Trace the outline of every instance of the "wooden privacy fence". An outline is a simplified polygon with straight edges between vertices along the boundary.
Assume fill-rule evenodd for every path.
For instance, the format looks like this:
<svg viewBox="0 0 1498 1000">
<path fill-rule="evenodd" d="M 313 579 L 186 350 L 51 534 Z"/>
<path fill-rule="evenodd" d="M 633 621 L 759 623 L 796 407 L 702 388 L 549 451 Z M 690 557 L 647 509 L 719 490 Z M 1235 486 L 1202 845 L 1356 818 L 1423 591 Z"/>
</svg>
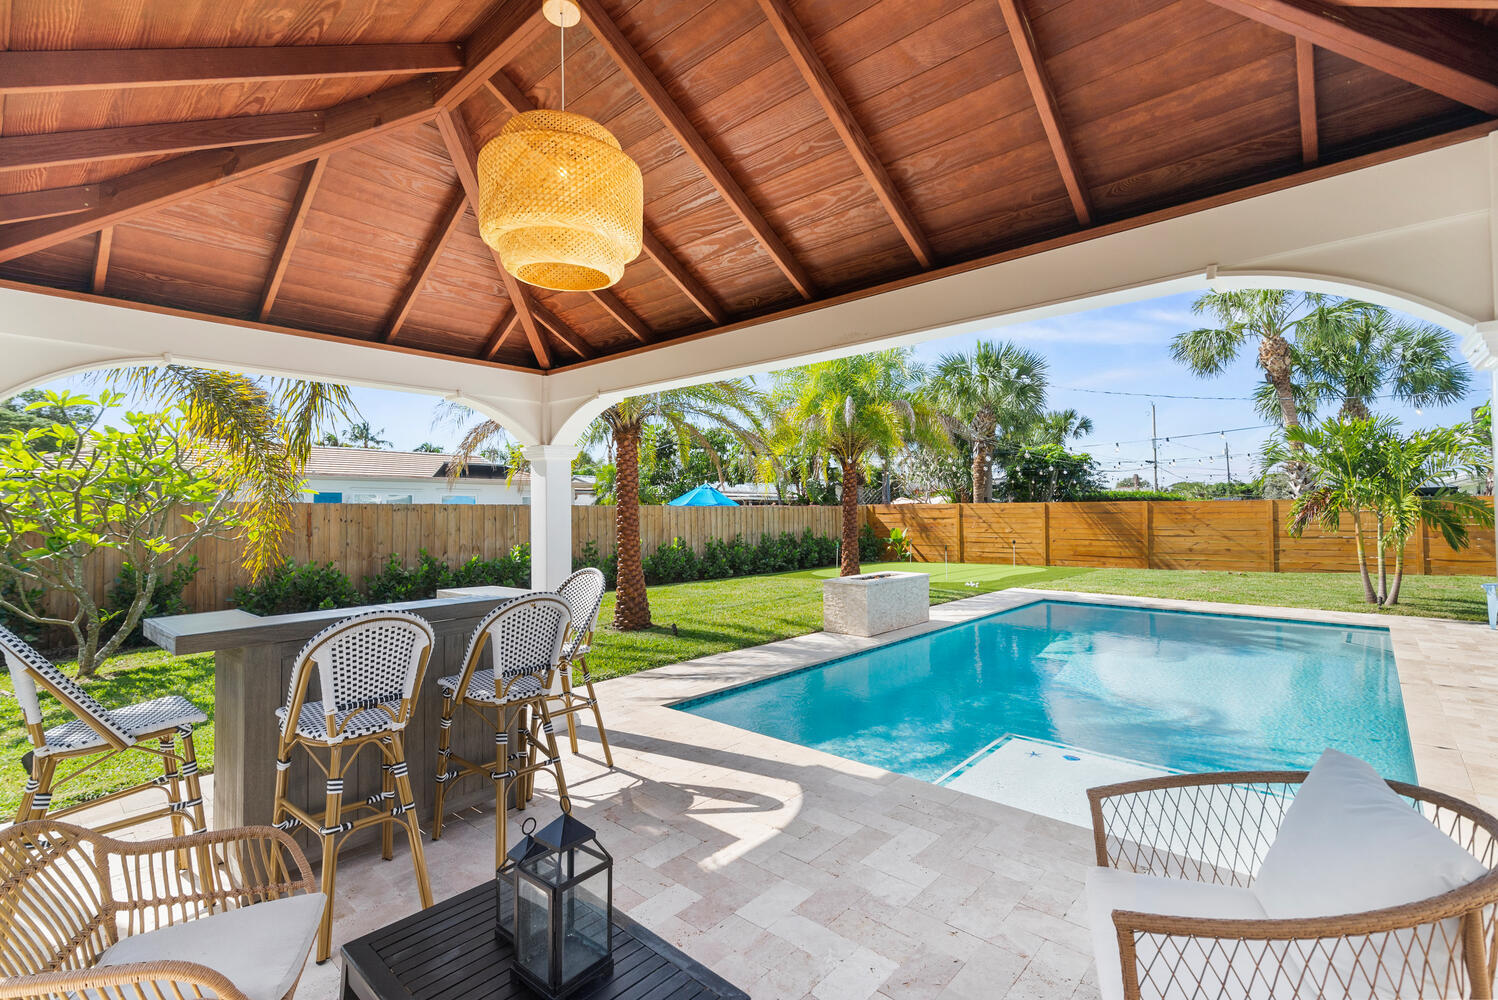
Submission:
<svg viewBox="0 0 1498 1000">
<path fill-rule="evenodd" d="M 294 506 L 293 527 L 283 546 L 287 558 L 298 563 L 333 563 L 357 585 L 382 568 L 393 553 L 407 566 L 414 565 L 422 548 L 452 567 L 477 556 L 487 560 L 507 553 L 514 545 L 529 542 L 529 507 L 512 505 L 464 505 L 298 504 Z M 763 534 L 812 532 L 836 537 L 840 531 L 840 508 L 825 507 L 756 507 L 704 508 L 649 506 L 640 509 L 642 551 L 648 554 L 678 536 L 701 554 L 706 540 L 742 537 L 756 543 Z M 241 546 L 233 539 L 205 539 L 190 552 L 198 557 L 200 570 L 183 598 L 193 612 L 228 608 L 235 587 L 250 582 L 242 564 Z M 611 506 L 572 507 L 573 552 L 580 556 L 591 541 L 605 558 L 615 552 L 615 508 Z M 102 601 L 117 577 L 121 561 L 118 553 L 103 550 L 87 561 L 86 570 L 94 596 Z"/>
<path fill-rule="evenodd" d="M 1292 538 L 1286 529 L 1291 501 L 1202 501 L 873 505 L 864 509 L 867 523 L 882 536 L 899 527 L 908 534 L 917 560 L 1032 565 L 1250 571 L 1255 572 L 1356 572 L 1355 545 L 1350 518 L 1337 533 L 1309 527 L 1300 538 Z M 1406 571 L 1414 574 L 1494 576 L 1496 542 L 1491 528 L 1474 528 L 1468 548 L 1454 552 L 1439 534 L 1423 528 L 1406 547 Z M 1371 546 L 1372 519 L 1365 521 L 1365 538 Z"/>
</svg>

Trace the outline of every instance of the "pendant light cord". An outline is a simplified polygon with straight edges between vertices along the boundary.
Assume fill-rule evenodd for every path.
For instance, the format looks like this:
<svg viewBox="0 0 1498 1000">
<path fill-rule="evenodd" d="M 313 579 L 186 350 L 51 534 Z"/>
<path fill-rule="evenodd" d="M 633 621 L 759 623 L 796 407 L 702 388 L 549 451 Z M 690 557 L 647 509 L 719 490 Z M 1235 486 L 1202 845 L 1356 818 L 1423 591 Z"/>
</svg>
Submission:
<svg viewBox="0 0 1498 1000">
<path fill-rule="evenodd" d="M 561 79 L 561 110 L 565 111 L 566 103 L 565 44 L 565 24 L 559 24 L 560 45 L 561 57 L 560 63 Z M 565 18 L 558 19 L 565 22 Z"/>
</svg>

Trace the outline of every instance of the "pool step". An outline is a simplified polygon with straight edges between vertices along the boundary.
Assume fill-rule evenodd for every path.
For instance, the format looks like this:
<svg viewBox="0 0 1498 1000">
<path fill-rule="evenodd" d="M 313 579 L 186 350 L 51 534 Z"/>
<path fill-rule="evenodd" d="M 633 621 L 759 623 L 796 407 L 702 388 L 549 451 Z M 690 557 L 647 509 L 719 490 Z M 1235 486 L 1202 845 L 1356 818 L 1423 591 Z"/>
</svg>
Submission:
<svg viewBox="0 0 1498 1000">
<path fill-rule="evenodd" d="M 1048 741 L 1007 734 L 994 741 L 937 780 L 938 784 L 1053 819 L 1091 828 L 1086 790 L 1091 787 L 1176 773 L 1168 769 Z"/>
</svg>

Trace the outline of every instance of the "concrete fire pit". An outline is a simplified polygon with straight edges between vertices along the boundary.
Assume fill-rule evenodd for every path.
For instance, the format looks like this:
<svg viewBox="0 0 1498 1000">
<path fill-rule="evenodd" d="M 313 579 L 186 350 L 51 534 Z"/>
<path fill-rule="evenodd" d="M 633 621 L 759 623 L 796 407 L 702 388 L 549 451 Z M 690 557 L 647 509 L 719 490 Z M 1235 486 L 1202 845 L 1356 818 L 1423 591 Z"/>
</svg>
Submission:
<svg viewBox="0 0 1498 1000">
<path fill-rule="evenodd" d="M 925 622 L 929 619 L 929 574 L 909 572 L 882 572 L 829 579 L 823 583 L 824 631 L 867 637 Z"/>
</svg>

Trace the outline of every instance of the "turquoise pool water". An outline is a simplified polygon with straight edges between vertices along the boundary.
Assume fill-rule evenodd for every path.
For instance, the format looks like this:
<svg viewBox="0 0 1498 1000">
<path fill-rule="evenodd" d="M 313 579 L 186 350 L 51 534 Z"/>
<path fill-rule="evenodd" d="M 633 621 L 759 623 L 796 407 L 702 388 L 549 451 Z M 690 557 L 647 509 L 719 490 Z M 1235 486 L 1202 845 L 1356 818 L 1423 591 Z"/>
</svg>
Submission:
<svg viewBox="0 0 1498 1000">
<path fill-rule="evenodd" d="M 674 706 L 692 714 L 932 781 L 1006 734 L 1045 740 L 1172 770 L 1193 771 L 1309 767 L 1328 745 L 1364 759 L 1386 777 L 1414 782 L 1414 764 L 1389 633 L 1385 629 L 1302 623 L 1272 619 L 1125 608 L 1063 601 L 1043 601 Z"/>
</svg>

